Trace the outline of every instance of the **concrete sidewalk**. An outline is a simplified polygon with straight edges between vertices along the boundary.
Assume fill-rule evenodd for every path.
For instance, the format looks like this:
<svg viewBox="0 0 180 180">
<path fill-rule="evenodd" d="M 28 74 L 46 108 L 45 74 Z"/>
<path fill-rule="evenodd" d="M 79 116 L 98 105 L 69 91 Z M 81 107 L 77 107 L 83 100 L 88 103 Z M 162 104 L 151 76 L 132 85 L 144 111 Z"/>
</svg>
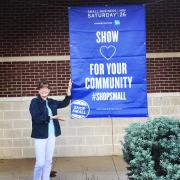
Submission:
<svg viewBox="0 0 180 180">
<path fill-rule="evenodd" d="M 124 162 L 122 157 L 120 156 L 104 156 L 102 157 L 72 157 L 54 158 L 55 164 L 53 170 L 57 171 L 57 176 L 54 178 L 50 178 L 53 180 L 126 180 L 128 179 L 126 175 L 127 172 L 126 169 L 127 164 Z M 20 160 L 14 159 L 12 160 L 0 160 L 0 180 L 32 180 L 32 176 L 34 163 L 34 159 L 22 159 Z"/>
</svg>

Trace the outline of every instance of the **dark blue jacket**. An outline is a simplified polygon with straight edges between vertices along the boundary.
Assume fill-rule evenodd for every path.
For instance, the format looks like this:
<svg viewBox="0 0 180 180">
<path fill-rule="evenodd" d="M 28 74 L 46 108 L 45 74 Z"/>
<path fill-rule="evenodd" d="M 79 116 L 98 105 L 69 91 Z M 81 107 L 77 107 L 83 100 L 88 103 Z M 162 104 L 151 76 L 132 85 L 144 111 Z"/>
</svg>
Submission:
<svg viewBox="0 0 180 180">
<path fill-rule="evenodd" d="M 46 106 L 46 101 L 44 100 L 39 96 L 36 96 L 38 97 L 32 99 L 31 102 L 30 107 L 29 109 L 31 114 L 32 120 L 32 130 L 31 137 L 34 138 L 43 139 L 48 138 L 48 124 L 50 120 L 50 116 L 48 116 L 48 110 Z M 57 115 L 57 109 L 67 107 L 70 102 L 70 96 L 66 96 L 64 100 L 60 101 L 59 101 L 52 99 L 49 98 L 47 99 L 49 107 L 51 108 L 53 116 L 56 115 Z M 53 120 L 54 125 L 55 129 L 55 136 L 59 136 L 61 133 L 60 125 L 58 121 L 59 120 Z"/>
</svg>

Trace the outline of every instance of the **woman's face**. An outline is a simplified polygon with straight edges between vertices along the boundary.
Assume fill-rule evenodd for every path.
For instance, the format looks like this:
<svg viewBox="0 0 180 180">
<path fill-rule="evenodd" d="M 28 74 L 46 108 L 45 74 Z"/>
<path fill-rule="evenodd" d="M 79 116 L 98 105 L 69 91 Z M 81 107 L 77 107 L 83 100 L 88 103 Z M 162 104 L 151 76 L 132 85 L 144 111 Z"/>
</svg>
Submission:
<svg viewBox="0 0 180 180">
<path fill-rule="evenodd" d="M 40 96 L 44 99 L 46 99 L 48 96 L 50 92 L 50 89 L 48 87 L 44 87 L 40 89 L 39 92 Z"/>
</svg>

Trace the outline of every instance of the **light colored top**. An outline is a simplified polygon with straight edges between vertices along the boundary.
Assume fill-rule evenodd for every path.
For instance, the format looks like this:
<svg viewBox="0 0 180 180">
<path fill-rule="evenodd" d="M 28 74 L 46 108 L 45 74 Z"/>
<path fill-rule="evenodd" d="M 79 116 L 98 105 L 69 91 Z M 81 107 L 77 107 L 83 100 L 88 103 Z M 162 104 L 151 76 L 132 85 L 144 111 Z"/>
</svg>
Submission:
<svg viewBox="0 0 180 180">
<path fill-rule="evenodd" d="M 50 121 L 48 127 L 48 135 L 55 135 L 55 130 L 54 126 L 53 119 L 50 119 Z M 52 111 L 49 106 L 48 103 L 47 99 L 46 101 L 46 106 L 48 110 L 48 116 L 52 117 L 53 116 Z"/>
</svg>

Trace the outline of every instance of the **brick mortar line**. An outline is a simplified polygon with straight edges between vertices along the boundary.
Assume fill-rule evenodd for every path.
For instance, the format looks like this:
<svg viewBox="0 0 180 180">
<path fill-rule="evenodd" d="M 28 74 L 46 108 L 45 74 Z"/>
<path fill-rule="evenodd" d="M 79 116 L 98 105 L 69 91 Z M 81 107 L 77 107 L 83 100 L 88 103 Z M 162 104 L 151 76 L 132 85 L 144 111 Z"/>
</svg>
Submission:
<svg viewBox="0 0 180 180">
<path fill-rule="evenodd" d="M 0 97 L 0 102 L 11 102 L 24 101 L 28 101 L 32 99 L 32 98 L 36 96 L 24 96 L 22 97 Z M 179 96 L 180 96 L 180 92 L 170 92 L 168 93 L 149 93 L 147 94 L 149 98 L 150 97 L 165 97 L 170 96 L 168 97 L 174 96 L 172 97 Z M 49 96 L 52 98 L 59 99 L 63 99 L 64 96 L 63 95 L 61 96 Z"/>
<path fill-rule="evenodd" d="M 22 62 L 20 61 L 25 62 L 32 62 L 36 61 L 34 62 L 40 61 L 38 62 L 45 61 L 68 61 L 70 60 L 70 56 L 15 56 L 13 57 L 0 57 L 0 62 Z M 163 53 L 163 52 L 161 53 L 148 53 L 147 52 L 146 57 L 150 59 L 155 58 L 171 58 L 180 57 L 180 52 L 167 52 Z"/>
<path fill-rule="evenodd" d="M 70 56 L 16 56 L 12 57 L 0 57 L 0 62 L 34 62 L 49 61 L 68 61 L 70 60 Z"/>
</svg>

